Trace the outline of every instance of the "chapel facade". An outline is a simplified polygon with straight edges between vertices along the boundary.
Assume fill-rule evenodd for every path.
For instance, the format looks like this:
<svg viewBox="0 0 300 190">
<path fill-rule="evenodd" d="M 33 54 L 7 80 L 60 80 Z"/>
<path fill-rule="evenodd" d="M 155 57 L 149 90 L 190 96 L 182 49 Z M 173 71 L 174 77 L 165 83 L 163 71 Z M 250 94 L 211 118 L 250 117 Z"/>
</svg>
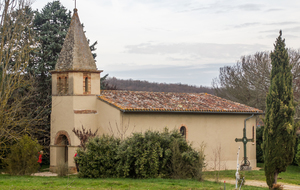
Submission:
<svg viewBox="0 0 300 190">
<path fill-rule="evenodd" d="M 246 123 L 245 132 L 248 139 L 252 138 L 253 142 L 247 143 L 247 156 L 252 168 L 256 166 L 256 147 L 255 138 L 256 116 L 263 114 L 261 110 L 204 93 L 139 92 L 129 91 L 100 91 L 100 75 L 102 71 L 97 68 L 75 8 L 68 33 L 54 71 L 52 71 L 52 101 L 51 124 L 50 165 L 50 171 L 55 171 L 58 164 L 67 162 L 70 170 L 75 172 L 74 155 L 80 144 L 80 140 L 72 131 L 83 127 L 94 132 L 98 130 L 97 135 L 108 134 L 123 138 L 129 136 L 134 132 L 144 132 L 148 130 L 163 131 L 166 127 L 170 130 L 178 130 L 187 141 L 192 143 L 195 148 L 199 147 L 202 142 L 206 145 L 205 151 L 208 170 L 215 167 L 215 153 L 219 150 L 221 162 L 220 169 L 236 169 L 238 147 L 241 147 L 241 155 L 243 154 L 243 144 L 234 140 L 243 137 L 244 122 Z M 242 162 L 243 156 L 238 161 Z"/>
</svg>

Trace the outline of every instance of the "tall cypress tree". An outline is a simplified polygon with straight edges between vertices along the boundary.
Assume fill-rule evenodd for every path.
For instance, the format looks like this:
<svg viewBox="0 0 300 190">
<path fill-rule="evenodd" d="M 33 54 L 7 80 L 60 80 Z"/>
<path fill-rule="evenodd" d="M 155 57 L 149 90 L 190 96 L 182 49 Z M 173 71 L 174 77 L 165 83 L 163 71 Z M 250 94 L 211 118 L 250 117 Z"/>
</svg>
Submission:
<svg viewBox="0 0 300 190">
<path fill-rule="evenodd" d="M 264 165 L 266 179 L 267 183 L 270 188 L 277 183 L 277 177 L 279 173 L 286 171 L 287 166 L 291 163 L 294 156 L 294 149 L 296 137 L 296 128 L 294 124 L 294 106 L 292 84 L 292 77 L 291 68 L 287 51 L 285 47 L 285 41 L 282 37 L 282 31 L 274 44 L 274 50 L 271 54 L 271 62 L 272 66 L 271 75 L 271 82 L 268 94 L 267 93 L 266 105 L 265 126 L 263 139 Z"/>
</svg>

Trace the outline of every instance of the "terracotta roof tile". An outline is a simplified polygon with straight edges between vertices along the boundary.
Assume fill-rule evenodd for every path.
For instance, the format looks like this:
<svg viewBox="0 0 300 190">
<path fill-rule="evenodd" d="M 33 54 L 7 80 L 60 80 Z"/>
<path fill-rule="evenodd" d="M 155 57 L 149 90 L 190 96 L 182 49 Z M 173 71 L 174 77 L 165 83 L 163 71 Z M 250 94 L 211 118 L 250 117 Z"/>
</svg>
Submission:
<svg viewBox="0 0 300 190">
<path fill-rule="evenodd" d="M 103 90 L 98 98 L 108 103 L 113 105 L 121 110 L 126 111 L 167 111 L 190 112 L 242 112 L 263 113 L 261 110 L 254 108 L 218 97 L 210 94 L 204 93 L 189 93 L 157 92 L 135 91 Z"/>
</svg>

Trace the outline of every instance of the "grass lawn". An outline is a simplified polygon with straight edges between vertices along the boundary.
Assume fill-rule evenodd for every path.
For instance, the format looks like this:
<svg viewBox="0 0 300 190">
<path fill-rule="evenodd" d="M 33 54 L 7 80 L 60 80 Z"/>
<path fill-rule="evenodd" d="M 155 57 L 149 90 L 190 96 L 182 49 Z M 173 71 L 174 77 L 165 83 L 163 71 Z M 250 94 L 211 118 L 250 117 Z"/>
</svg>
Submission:
<svg viewBox="0 0 300 190">
<path fill-rule="evenodd" d="M 0 189 L 22 190 L 27 189 L 31 190 L 44 189 L 84 189 L 117 190 L 117 189 L 128 190 L 167 190 L 171 189 L 174 190 L 220 190 L 224 188 L 224 183 L 207 182 L 209 181 L 200 182 L 193 180 L 186 180 L 164 179 L 111 179 L 87 179 L 77 178 L 77 176 L 72 175 L 68 177 L 46 177 L 24 176 L 12 176 L 0 174 Z M 247 186 L 242 189 L 245 190 L 267 190 L 267 188 L 264 188 Z M 229 190 L 234 189 L 234 185 L 226 184 L 226 189 Z"/>
<path fill-rule="evenodd" d="M 300 167 L 298 166 L 289 166 L 288 165 L 287 170 L 288 171 L 280 173 L 278 177 L 278 183 L 287 183 L 291 184 L 300 185 Z M 241 172 L 245 177 L 246 181 L 249 180 L 255 180 L 262 181 L 266 181 L 265 178 L 264 170 L 262 169 L 258 170 L 260 171 L 241 171 Z M 235 170 L 226 170 L 224 171 L 220 171 L 219 174 L 219 178 L 222 179 L 235 179 Z M 216 172 L 215 171 L 212 171 L 208 172 L 204 172 L 205 178 L 215 179 Z M 263 164 L 258 164 L 258 167 L 262 167 L 263 169 Z"/>
</svg>

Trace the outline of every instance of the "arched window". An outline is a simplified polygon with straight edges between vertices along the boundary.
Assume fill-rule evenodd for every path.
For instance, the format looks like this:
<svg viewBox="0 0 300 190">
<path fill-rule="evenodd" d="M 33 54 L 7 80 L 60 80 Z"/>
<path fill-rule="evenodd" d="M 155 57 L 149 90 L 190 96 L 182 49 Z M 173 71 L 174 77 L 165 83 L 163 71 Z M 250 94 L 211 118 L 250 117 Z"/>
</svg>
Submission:
<svg viewBox="0 0 300 190">
<path fill-rule="evenodd" d="M 186 139 L 186 127 L 185 126 L 181 126 L 180 131 L 180 133 L 182 136 L 183 137 Z"/>
<path fill-rule="evenodd" d="M 88 77 L 85 77 L 85 92 L 88 92 Z"/>
</svg>

